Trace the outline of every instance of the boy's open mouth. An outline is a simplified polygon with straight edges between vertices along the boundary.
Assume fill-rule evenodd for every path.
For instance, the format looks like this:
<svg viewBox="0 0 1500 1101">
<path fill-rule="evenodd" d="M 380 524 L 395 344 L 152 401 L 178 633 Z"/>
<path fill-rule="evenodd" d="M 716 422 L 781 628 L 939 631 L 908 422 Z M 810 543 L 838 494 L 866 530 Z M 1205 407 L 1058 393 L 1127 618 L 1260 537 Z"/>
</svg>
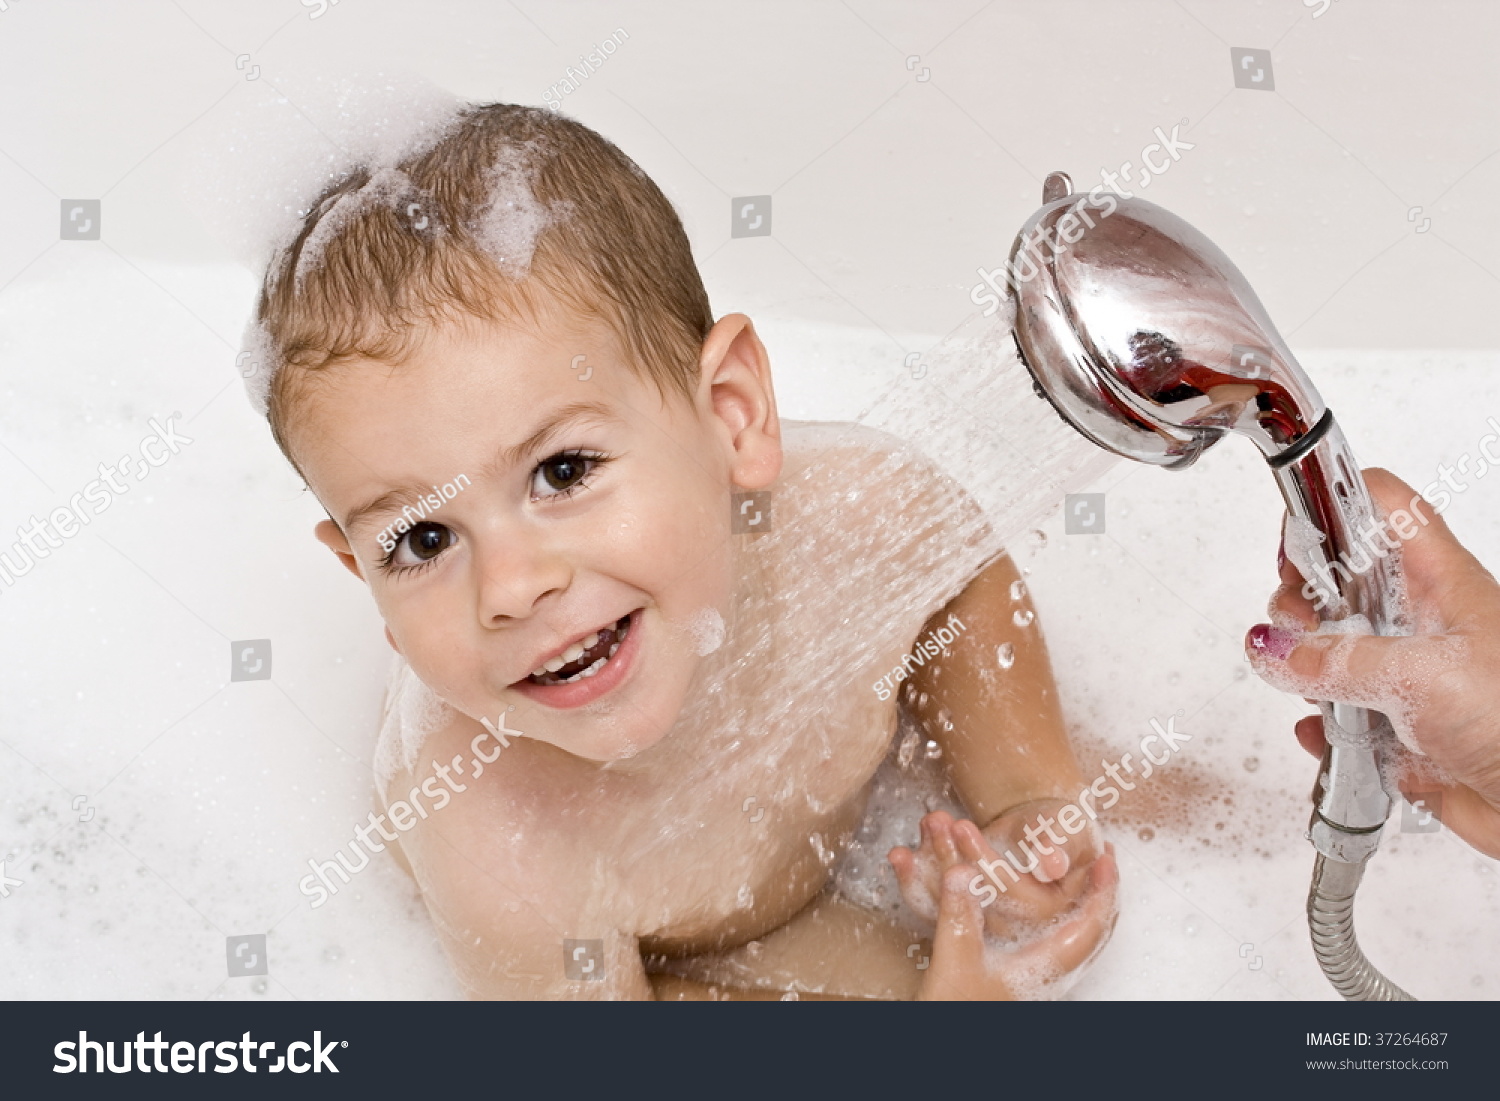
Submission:
<svg viewBox="0 0 1500 1101">
<path fill-rule="evenodd" d="M 633 613 L 575 643 L 565 651 L 525 678 L 525 682 L 545 686 L 570 683 L 592 677 L 612 658 L 628 633 Z"/>
</svg>

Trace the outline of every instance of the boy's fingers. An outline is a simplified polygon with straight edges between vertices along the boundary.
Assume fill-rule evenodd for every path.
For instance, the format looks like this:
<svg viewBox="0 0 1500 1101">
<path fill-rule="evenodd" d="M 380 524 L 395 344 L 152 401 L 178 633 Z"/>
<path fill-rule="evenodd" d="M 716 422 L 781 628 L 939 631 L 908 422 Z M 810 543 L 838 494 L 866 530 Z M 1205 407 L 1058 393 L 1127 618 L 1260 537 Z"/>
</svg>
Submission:
<svg viewBox="0 0 1500 1101">
<path fill-rule="evenodd" d="M 1057 882 L 1065 877 L 1071 865 L 1070 861 L 1065 850 L 1059 846 L 1053 846 L 1047 854 L 1038 853 L 1037 865 L 1032 874 L 1036 879 L 1045 884 Z"/>
<path fill-rule="evenodd" d="M 933 944 L 933 961 L 942 960 L 945 968 L 965 972 L 984 969 L 983 918 L 978 900 L 968 889 L 968 884 L 979 871 L 971 865 L 955 865 L 943 875 L 937 923 Z"/>
<path fill-rule="evenodd" d="M 950 867 L 960 859 L 957 847 L 952 834 L 953 818 L 945 812 L 939 811 L 929 814 L 926 819 L 934 851 L 944 869 Z"/>
<path fill-rule="evenodd" d="M 1091 869 L 1088 890 L 1076 912 L 1068 917 L 1054 930 L 1034 945 L 1022 950 L 1021 954 L 1044 956 L 1060 974 L 1070 973 L 1088 961 L 1111 931 L 1118 912 L 1116 902 L 1118 881 L 1118 868 L 1111 845 L 1095 860 Z"/>
</svg>

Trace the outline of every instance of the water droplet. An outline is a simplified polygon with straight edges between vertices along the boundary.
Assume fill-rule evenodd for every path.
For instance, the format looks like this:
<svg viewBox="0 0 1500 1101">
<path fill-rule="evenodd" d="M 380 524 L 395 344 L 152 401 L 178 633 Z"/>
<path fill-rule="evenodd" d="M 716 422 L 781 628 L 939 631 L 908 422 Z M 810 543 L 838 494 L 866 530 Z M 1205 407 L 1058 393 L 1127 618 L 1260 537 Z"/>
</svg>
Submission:
<svg viewBox="0 0 1500 1101">
<path fill-rule="evenodd" d="M 926 742 L 924 756 L 931 761 L 942 757 L 942 748 L 936 741 L 930 740 Z M 945 729 L 952 730 L 952 723 L 945 723 Z"/>
<path fill-rule="evenodd" d="M 1020 601 L 1026 594 L 1026 588 L 1023 580 L 1017 579 L 1011 583 L 1009 590 L 1011 601 Z"/>
<path fill-rule="evenodd" d="M 342 957 L 342 950 L 336 946 L 330 946 L 324 950 L 323 955 L 324 960 L 328 962 L 335 962 Z"/>
<path fill-rule="evenodd" d="M 1149 842 L 1154 838 L 1155 834 L 1154 830 L 1150 827 L 1142 827 L 1138 832 L 1139 839 L 1144 842 Z"/>
<path fill-rule="evenodd" d="M 1013 614 L 1012 618 L 1015 625 L 1019 627 L 1028 627 L 1034 620 L 1035 616 L 1033 611 L 1029 609 L 1017 609 Z"/>
<path fill-rule="evenodd" d="M 910 730 L 904 735 L 898 750 L 898 764 L 903 768 L 909 768 L 912 763 L 919 738 L 916 730 Z"/>
<path fill-rule="evenodd" d="M 753 892 L 749 889 L 748 885 L 742 885 L 739 889 L 737 895 L 737 906 L 741 909 L 748 909 L 753 905 L 754 899 Z"/>
<path fill-rule="evenodd" d="M 252 985 L 252 989 L 255 994 L 262 995 L 268 992 L 268 981 L 264 978 L 258 978 Z"/>
<path fill-rule="evenodd" d="M 1260 766 L 1259 758 L 1253 756 L 1246 758 L 1243 762 L 1244 769 L 1248 772 L 1256 772 Z"/>
<path fill-rule="evenodd" d="M 1015 662 L 1015 655 L 1013 643 L 1006 642 L 998 647 L 996 653 L 997 662 L 1002 670 L 1008 670 L 1012 668 Z"/>
<path fill-rule="evenodd" d="M 1034 551 L 1039 551 L 1046 548 L 1048 542 L 1046 534 L 1039 530 L 1035 530 L 1030 533 L 1029 542 Z"/>
<path fill-rule="evenodd" d="M 1181 674 L 1175 671 L 1167 676 L 1166 680 L 1169 685 L 1175 685 L 1181 682 Z"/>
<path fill-rule="evenodd" d="M 1195 936 L 1199 930 L 1199 924 L 1196 917 L 1190 916 L 1184 920 L 1184 931 L 1189 936 Z"/>
</svg>

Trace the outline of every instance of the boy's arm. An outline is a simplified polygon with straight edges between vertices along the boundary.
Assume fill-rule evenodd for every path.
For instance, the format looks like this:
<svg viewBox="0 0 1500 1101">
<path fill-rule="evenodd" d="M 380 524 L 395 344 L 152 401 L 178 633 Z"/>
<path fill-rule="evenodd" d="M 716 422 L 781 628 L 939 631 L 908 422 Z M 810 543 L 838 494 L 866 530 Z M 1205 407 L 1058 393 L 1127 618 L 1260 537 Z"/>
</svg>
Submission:
<svg viewBox="0 0 1500 1101">
<path fill-rule="evenodd" d="M 917 853 L 900 846 L 889 855 L 909 904 L 932 910 L 939 930 L 921 998 L 1055 997 L 1108 940 L 1115 920 L 1118 873 L 1112 850 L 1092 827 L 1093 812 L 1068 741 L 1047 653 L 1029 598 L 1025 594 L 1011 559 L 1001 554 L 930 620 L 924 632 L 941 626 L 957 634 L 945 653 L 915 671 L 913 709 L 929 734 L 943 749 L 951 778 L 974 821 L 956 821 L 941 811 L 927 815 L 922 822 L 923 842 Z M 999 954 L 989 951 L 986 933 L 1021 944 Z"/>
<path fill-rule="evenodd" d="M 983 569 L 963 590 L 929 620 L 918 638 L 945 625 L 958 636 L 945 654 L 914 670 L 912 680 L 917 698 L 908 704 L 931 738 L 940 744 L 957 792 L 980 828 L 1023 803 L 1051 799 L 1065 801 L 1076 798 L 1084 784 L 1068 740 L 1045 643 L 1028 594 L 1013 599 L 1010 592 L 1020 576 L 1008 554 L 999 556 Z M 1004 669 L 999 654 L 1007 646 L 1014 662 Z"/>
<path fill-rule="evenodd" d="M 523 852 L 499 842 L 497 823 L 504 822 L 505 793 L 495 788 L 498 772 L 486 769 L 478 779 L 464 771 L 450 772 L 458 787 L 443 801 L 425 803 L 426 815 L 415 820 L 397 842 L 385 842 L 419 886 L 443 948 L 469 998 L 476 999 L 529 1000 L 649 1000 L 654 997 L 635 936 L 612 929 L 609 914 L 584 915 L 568 878 L 578 873 L 533 839 Z M 421 766 L 413 774 L 399 769 L 388 791 L 413 806 L 426 794 L 445 792 L 431 766 Z M 456 744 L 467 744 L 473 721 L 457 715 L 428 741 L 429 758 L 447 757 Z M 581 956 L 568 967 L 565 940 L 585 942 L 573 947 Z M 456 743 L 438 748 L 458 725 L 465 728 Z"/>
</svg>

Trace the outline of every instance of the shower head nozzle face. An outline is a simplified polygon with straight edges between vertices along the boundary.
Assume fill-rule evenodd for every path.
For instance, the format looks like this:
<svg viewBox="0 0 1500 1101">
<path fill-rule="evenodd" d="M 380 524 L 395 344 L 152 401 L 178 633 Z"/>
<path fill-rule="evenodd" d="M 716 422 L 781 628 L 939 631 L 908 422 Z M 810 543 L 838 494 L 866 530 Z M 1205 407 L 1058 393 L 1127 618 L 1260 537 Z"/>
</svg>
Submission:
<svg viewBox="0 0 1500 1101">
<path fill-rule="evenodd" d="M 1014 300 L 1016 346 L 1038 386 L 1064 419 L 1101 447 L 1134 460 L 1180 470 L 1229 432 L 1250 435 L 1270 458 L 1292 446 L 1315 425 L 1323 411 L 1323 403 L 1275 329 L 1248 283 L 1223 253 L 1183 220 L 1146 200 L 1069 194 L 1066 176 L 1052 174 L 1044 191 L 1045 203 L 1026 224 L 1012 248 L 1008 265 L 1008 290 Z"/>
</svg>

